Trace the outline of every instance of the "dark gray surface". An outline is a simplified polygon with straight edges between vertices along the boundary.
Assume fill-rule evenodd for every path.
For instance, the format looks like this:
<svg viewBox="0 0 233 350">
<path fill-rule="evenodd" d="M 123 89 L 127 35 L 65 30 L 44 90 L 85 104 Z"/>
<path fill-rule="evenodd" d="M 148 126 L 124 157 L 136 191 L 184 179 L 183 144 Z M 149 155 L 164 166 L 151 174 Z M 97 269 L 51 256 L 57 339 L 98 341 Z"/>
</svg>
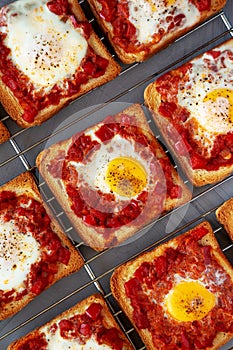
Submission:
<svg viewBox="0 0 233 350">
<path fill-rule="evenodd" d="M 193 200 L 186 205 L 166 215 L 125 244 L 120 247 L 99 254 L 82 244 L 56 201 L 46 189 L 44 183 L 40 183 L 40 189 L 46 192 L 46 198 L 54 210 L 55 214 L 66 232 L 83 255 L 86 262 L 85 266 L 82 270 L 59 282 L 48 290 L 44 292 L 15 316 L 0 322 L 0 349 L 5 350 L 12 341 L 45 322 L 87 296 L 94 292 L 99 291 L 105 296 L 114 315 L 134 345 L 136 349 L 144 349 L 143 345 L 129 322 L 119 308 L 111 295 L 109 287 L 109 280 L 114 268 L 142 251 L 155 246 L 164 240 L 182 232 L 205 219 L 209 220 L 213 227 L 217 238 L 225 255 L 233 264 L 233 246 L 222 227 L 217 223 L 214 213 L 216 208 L 227 199 L 233 196 L 233 176 L 216 185 L 193 189 L 187 180 L 187 184 L 193 191 Z M 10 141 L 0 146 L 0 185 L 26 170 L 32 170 L 40 182 L 35 163 L 35 159 L 38 153 L 50 142 L 54 141 L 53 135 L 67 124 L 72 126 L 59 133 L 57 137 L 67 137 L 71 134 L 101 119 L 107 114 L 135 102 L 143 104 L 143 92 L 145 87 L 159 75 L 223 41 L 232 36 L 231 30 L 233 23 L 233 5 L 232 0 L 228 0 L 227 4 L 221 12 L 197 28 L 178 40 L 144 63 L 127 66 L 122 66 L 122 73 L 113 81 L 93 91 L 78 99 L 65 108 L 50 120 L 38 127 L 24 130 L 17 126 L 7 115 L 4 109 L 0 107 L 0 118 L 8 127 L 12 135 Z M 95 110 L 101 103 L 107 103 L 106 109 L 101 110 L 94 116 L 85 115 L 91 110 Z M 221 349 L 228 350 L 233 348 L 233 340 Z M 160 135 L 151 121 L 151 126 L 157 136 Z M 85 0 L 80 2 L 86 12 L 87 7 Z M 10 1 L 0 0 L 0 7 Z M 88 19 L 92 19 L 91 13 L 87 12 Z M 181 174 L 184 180 L 187 179 Z"/>
</svg>

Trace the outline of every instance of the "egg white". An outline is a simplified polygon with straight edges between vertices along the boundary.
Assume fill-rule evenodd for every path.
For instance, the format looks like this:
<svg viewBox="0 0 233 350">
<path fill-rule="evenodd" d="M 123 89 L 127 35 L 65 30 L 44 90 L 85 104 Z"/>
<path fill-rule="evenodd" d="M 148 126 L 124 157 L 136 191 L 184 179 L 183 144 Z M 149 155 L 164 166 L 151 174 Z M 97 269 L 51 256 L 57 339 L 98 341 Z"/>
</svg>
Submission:
<svg viewBox="0 0 233 350">
<path fill-rule="evenodd" d="M 45 327 L 41 330 L 45 333 L 46 339 L 48 343 L 48 350 L 55 350 L 59 349 L 68 350 L 77 350 L 75 349 L 84 350 L 110 350 L 113 348 L 105 344 L 99 344 L 96 340 L 94 336 L 90 337 L 84 344 L 80 344 L 77 339 L 66 339 L 61 336 L 59 328 L 57 329 L 55 333 L 51 334 L 51 333 L 48 328 L 47 330 Z"/>
<path fill-rule="evenodd" d="M 202 147 L 206 149 L 208 155 L 210 155 L 216 136 L 222 134 L 226 134 L 229 132 L 233 132 L 233 123 L 230 122 L 229 113 L 230 104 L 228 99 L 220 96 L 215 100 L 204 100 L 207 94 L 214 90 L 221 89 L 227 89 L 232 90 L 233 86 L 233 65 L 228 58 L 224 60 L 225 67 L 222 66 L 221 59 L 217 60 L 217 69 L 214 73 L 204 61 L 206 59 L 211 63 L 213 57 L 207 53 L 202 58 L 199 58 L 192 61 L 192 68 L 189 74 L 189 80 L 178 91 L 178 104 L 184 107 L 190 112 L 190 116 L 185 123 L 190 123 L 191 120 L 194 120 L 197 127 L 193 136 L 196 141 L 201 144 Z M 221 57 L 224 57 L 225 53 L 222 53 Z"/>
<path fill-rule="evenodd" d="M 167 6 L 166 1 L 162 0 L 145 0 L 147 1 L 139 0 L 128 0 L 129 15 L 129 19 L 132 24 L 136 27 L 137 33 L 137 40 L 141 43 L 149 43 L 153 38 L 153 34 L 158 33 L 159 29 L 163 28 L 167 32 L 170 23 L 166 21 L 166 16 L 171 15 L 175 7 L 176 7 L 174 14 L 175 17 L 180 14 L 184 14 L 186 18 L 180 26 L 179 28 L 181 29 L 187 26 L 191 26 L 196 23 L 200 16 L 200 14 L 196 7 L 190 1 L 186 0 L 181 0 L 169 1 L 173 4 Z"/>
<path fill-rule="evenodd" d="M 88 161 L 84 163 L 79 163 L 71 161 L 70 164 L 75 167 L 78 173 L 79 185 L 86 184 L 90 188 L 96 191 L 100 191 L 107 194 L 111 193 L 111 191 L 105 180 L 105 175 L 109 162 L 114 159 L 120 157 L 126 157 L 131 158 L 137 161 L 142 165 L 145 170 L 147 174 L 147 182 L 146 186 L 143 190 L 150 191 L 151 186 L 155 186 L 155 182 L 152 181 L 152 177 L 155 175 L 151 173 L 150 166 L 151 162 L 154 158 L 154 156 L 149 150 L 146 158 L 141 156 L 139 152 L 145 152 L 145 147 L 143 146 L 135 145 L 135 143 L 124 138 L 117 134 L 110 141 L 105 143 L 101 143 L 100 148 L 93 152 L 90 157 L 87 157 Z M 115 200 L 128 201 L 129 199 L 118 194 L 114 192 Z M 140 150 L 136 150 L 136 146 L 140 148 Z"/>
<path fill-rule="evenodd" d="M 5 291 L 14 288 L 18 289 L 22 288 L 22 284 L 25 280 L 27 276 L 30 271 L 31 265 L 37 261 L 40 257 L 40 251 L 38 242 L 35 239 L 30 232 L 26 234 L 19 231 L 13 220 L 6 222 L 0 219 L 0 289 Z"/>
<path fill-rule="evenodd" d="M 60 86 L 65 78 L 69 78 L 73 75 L 80 64 L 83 57 L 85 57 L 88 43 L 79 30 L 75 30 L 70 20 L 62 21 L 59 16 L 49 11 L 46 4 L 48 0 L 20 0 L 8 5 L 7 20 L 7 26 L 3 27 L 7 34 L 4 40 L 5 45 L 11 49 L 11 58 L 16 67 L 26 75 L 34 85 L 36 89 L 44 88 L 48 92 L 56 83 Z"/>
</svg>

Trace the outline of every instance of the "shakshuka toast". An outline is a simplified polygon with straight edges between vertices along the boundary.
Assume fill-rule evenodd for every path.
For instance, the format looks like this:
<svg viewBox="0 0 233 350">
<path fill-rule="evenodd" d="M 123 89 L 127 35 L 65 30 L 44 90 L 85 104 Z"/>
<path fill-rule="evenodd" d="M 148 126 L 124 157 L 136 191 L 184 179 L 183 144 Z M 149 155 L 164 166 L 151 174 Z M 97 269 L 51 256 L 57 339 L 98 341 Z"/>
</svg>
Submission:
<svg viewBox="0 0 233 350">
<path fill-rule="evenodd" d="M 165 47 L 173 41 L 217 12 L 226 4 L 226 0 L 207 0 L 203 1 L 197 0 L 158 0 L 154 1 L 146 0 L 123 1 L 113 0 L 87 0 L 98 22 L 106 34 L 115 51 L 123 63 L 131 63 L 135 61 L 143 61 Z"/>
<path fill-rule="evenodd" d="M 0 121 L 0 144 L 5 142 L 9 140 L 10 136 L 10 133 L 6 126 L 4 125 L 2 121 Z"/>
<path fill-rule="evenodd" d="M 180 163 L 190 180 L 196 186 L 200 186 L 218 182 L 231 174 L 233 170 L 233 94 L 232 81 L 233 59 L 233 39 L 230 39 L 179 67 L 166 73 L 147 86 L 144 92 L 145 103 L 152 112 L 153 118 L 174 155 Z"/>
<path fill-rule="evenodd" d="M 0 101 L 8 113 L 20 126 L 25 128 L 40 124 L 56 113 L 64 106 L 79 96 L 99 86 L 116 77 L 120 71 L 120 67 L 114 60 L 95 33 L 86 18 L 78 2 L 74 0 L 19 0 L 0 8 L 0 15 Z"/>
<path fill-rule="evenodd" d="M 233 336 L 233 268 L 222 252 L 214 235 L 211 225 L 207 222 L 203 222 L 192 229 L 172 239 L 152 250 L 142 254 L 133 260 L 125 263 L 115 270 L 111 279 L 111 288 L 113 295 L 119 303 L 121 307 L 137 330 L 148 350 L 186 349 L 195 350 L 203 349 L 208 350 L 216 350 L 229 341 Z"/>
<path fill-rule="evenodd" d="M 51 219 L 44 205 L 39 191 L 32 175 L 28 172 L 20 175 L 4 185 L 0 189 L 0 281 L 0 301 L 1 305 L 0 314 L 0 319 L 4 319 L 18 312 L 40 293 L 60 279 L 80 269 L 84 263 L 80 255 L 60 228 L 55 220 Z"/>
<path fill-rule="evenodd" d="M 39 328 L 12 343 L 8 348 L 8 350 L 17 350 L 40 349 L 46 350 L 49 349 L 70 349 L 95 350 L 99 349 L 108 350 L 133 350 L 133 348 L 115 320 L 108 307 L 103 297 L 99 294 L 93 294 Z"/>
<path fill-rule="evenodd" d="M 101 250 L 118 245 L 130 237 L 140 229 L 154 219 L 160 216 L 163 212 L 168 211 L 186 202 L 191 198 L 191 194 L 173 167 L 150 129 L 143 110 L 139 104 L 133 104 L 118 114 L 107 116 L 102 122 L 74 135 L 68 139 L 57 143 L 42 151 L 38 156 L 36 162 L 40 173 L 51 189 L 84 242 L 96 250 Z"/>
<path fill-rule="evenodd" d="M 223 226 L 231 239 L 233 242 L 233 198 L 230 198 L 230 199 L 224 202 L 216 211 L 216 216 L 218 220 Z"/>
</svg>

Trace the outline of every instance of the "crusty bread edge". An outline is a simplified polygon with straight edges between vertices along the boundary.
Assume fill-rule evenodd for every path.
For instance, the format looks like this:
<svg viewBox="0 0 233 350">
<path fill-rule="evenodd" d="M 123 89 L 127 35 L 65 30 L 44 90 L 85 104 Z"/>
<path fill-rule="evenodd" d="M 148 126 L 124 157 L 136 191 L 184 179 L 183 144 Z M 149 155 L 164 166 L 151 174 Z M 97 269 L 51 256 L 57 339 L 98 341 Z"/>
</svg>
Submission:
<svg viewBox="0 0 233 350">
<path fill-rule="evenodd" d="M 159 93 L 156 88 L 156 81 L 151 83 L 145 88 L 144 92 L 144 96 L 145 104 L 151 112 L 153 120 L 159 129 L 164 139 L 172 153 L 194 186 L 198 187 L 219 182 L 228 176 L 233 172 L 233 165 L 227 166 L 222 166 L 217 170 L 209 171 L 205 169 L 192 169 L 188 159 L 186 156 L 178 155 L 175 149 L 171 139 L 167 135 L 166 128 L 168 121 L 157 111 L 161 101 L 161 98 Z"/>
<path fill-rule="evenodd" d="M 139 330 L 133 321 L 133 309 L 125 293 L 124 285 L 133 275 L 135 271 L 140 265 L 142 262 L 149 261 L 163 254 L 167 247 L 176 247 L 181 239 L 192 232 L 193 228 L 171 240 L 160 245 L 151 251 L 139 254 L 136 258 L 120 265 L 113 273 L 110 280 L 110 287 L 114 297 L 141 337 L 148 350 L 155 350 L 150 334 L 146 329 Z M 214 250 L 215 257 L 230 276 L 233 283 L 233 270 L 231 265 L 221 250 L 219 245 L 215 237 L 211 226 L 208 221 L 204 221 L 195 227 L 204 227 L 208 229 L 208 233 L 199 241 L 203 246 L 210 245 Z M 231 339 L 233 334 L 226 334 L 222 332 L 219 332 L 214 341 L 214 345 L 211 350 L 217 349 Z"/>
<path fill-rule="evenodd" d="M 223 203 L 216 211 L 216 217 L 220 224 L 222 224 L 224 228 L 228 234 L 232 241 L 233 241 L 233 197 Z"/>
<path fill-rule="evenodd" d="M 99 15 L 101 10 L 101 5 L 95 0 L 87 0 L 95 17 L 99 25 L 107 37 L 111 45 L 114 49 L 116 53 L 119 58 L 123 63 L 128 64 L 135 62 L 139 62 L 144 61 L 161 50 L 165 48 L 174 41 L 189 31 L 194 28 L 207 19 L 222 9 L 226 5 L 226 0 L 212 0 L 211 8 L 207 11 L 203 11 L 199 19 L 195 24 L 168 34 L 157 43 L 153 44 L 149 43 L 146 47 L 146 49 L 135 53 L 127 52 L 113 41 L 113 32 L 112 25 L 106 21 Z"/>
<path fill-rule="evenodd" d="M 0 144 L 1 144 L 9 140 L 10 136 L 10 133 L 6 126 L 4 125 L 2 121 L 0 121 Z"/>
<path fill-rule="evenodd" d="M 46 290 L 48 288 L 59 280 L 80 269 L 84 264 L 84 262 L 81 256 L 61 229 L 58 223 L 52 216 L 49 212 L 49 208 L 43 202 L 39 191 L 33 176 L 30 172 L 26 172 L 21 174 L 15 178 L 11 180 L 0 188 L 0 192 L 5 191 L 11 191 L 15 192 L 19 195 L 25 194 L 33 198 L 43 204 L 47 212 L 50 216 L 51 220 L 51 227 L 60 239 L 65 247 L 70 250 L 70 260 L 67 266 L 59 263 L 59 269 L 57 273 L 54 277 L 53 282 L 46 286 Z M 30 292 L 24 296 L 20 303 L 13 301 L 6 305 L 6 307 L 2 309 L 0 315 L 0 319 L 4 319 L 18 312 L 37 296 Z"/>
<path fill-rule="evenodd" d="M 52 145 L 50 148 L 46 149 L 39 154 L 36 159 L 36 164 L 41 175 L 48 185 L 63 208 L 66 214 L 84 242 L 95 250 L 100 251 L 113 246 L 120 244 L 137 232 L 137 231 L 143 227 L 139 227 L 132 222 L 132 224 L 126 225 L 116 230 L 110 235 L 107 241 L 101 233 L 103 230 L 98 234 L 96 230 L 90 226 L 88 226 L 82 222 L 82 220 L 75 215 L 70 207 L 63 183 L 60 179 L 54 179 L 49 173 L 46 166 L 56 155 L 61 149 L 68 149 L 70 142 L 70 139 L 59 143 L 58 145 Z M 133 104 L 116 115 L 116 121 L 124 112 L 135 117 L 135 124 L 142 128 L 144 133 L 150 140 L 154 136 L 148 124 L 142 108 L 139 104 Z M 172 176 L 175 183 L 182 187 L 182 195 L 180 198 L 165 200 L 164 213 L 187 202 L 191 199 L 191 193 L 172 166 Z M 147 215 L 147 224 L 154 218 L 150 209 L 150 214 Z M 161 146 L 157 143 L 158 151 L 164 156 L 165 156 Z M 67 200 L 63 200 L 65 195 Z"/>
<path fill-rule="evenodd" d="M 133 349 L 124 333 L 123 332 L 110 311 L 104 298 L 101 294 L 97 293 L 89 296 L 78 303 L 72 307 L 65 311 L 43 325 L 35 329 L 26 335 L 16 340 L 8 346 L 7 350 L 16 350 L 25 343 L 28 339 L 33 338 L 33 336 L 38 335 L 42 331 L 50 326 L 55 322 L 57 322 L 62 319 L 66 319 L 71 317 L 77 314 L 83 314 L 90 304 L 95 303 L 99 303 L 102 305 L 103 309 L 102 308 L 103 322 L 104 326 L 107 328 L 115 327 L 120 333 L 121 338 L 124 342 L 124 350 L 133 350 Z"/>
<path fill-rule="evenodd" d="M 29 123 L 22 118 L 23 110 L 19 103 L 18 99 L 14 95 L 10 88 L 3 83 L 2 78 L 0 81 L 0 100 L 3 106 L 12 119 L 20 126 L 23 128 L 27 128 L 41 124 L 50 118 L 54 115 L 73 100 L 89 91 L 114 79 L 120 72 L 121 68 L 119 64 L 114 60 L 108 51 L 92 28 L 92 31 L 88 42 L 95 51 L 96 53 L 109 60 L 109 64 L 106 71 L 104 75 L 99 77 L 90 79 L 87 83 L 82 85 L 80 91 L 75 94 L 71 96 L 65 97 L 60 100 L 58 104 L 49 106 L 39 111 L 35 118 L 34 122 Z M 78 20 L 83 21 L 87 20 L 82 9 L 78 2 L 73 0 L 68 0 L 71 6 L 73 12 Z M 0 77 L 1 78 L 1 72 Z"/>
</svg>

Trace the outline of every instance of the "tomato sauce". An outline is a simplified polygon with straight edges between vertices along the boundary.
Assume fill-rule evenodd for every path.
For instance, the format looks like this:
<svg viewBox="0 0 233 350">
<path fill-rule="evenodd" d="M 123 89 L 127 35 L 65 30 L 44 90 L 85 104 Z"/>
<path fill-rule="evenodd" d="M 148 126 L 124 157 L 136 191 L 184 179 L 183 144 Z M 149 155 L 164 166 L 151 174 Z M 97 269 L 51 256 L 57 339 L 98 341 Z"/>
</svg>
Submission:
<svg viewBox="0 0 233 350">
<path fill-rule="evenodd" d="M 172 350 L 185 349 L 190 350 L 205 349 L 213 346 L 213 340 L 218 332 L 232 333 L 233 329 L 233 287 L 231 279 L 216 259 L 211 246 L 203 246 L 197 241 L 207 233 L 207 229 L 203 227 L 198 227 L 188 235 L 182 239 L 176 248 L 169 247 L 164 251 L 162 255 L 151 261 L 146 261 L 141 264 L 134 273 L 132 277 L 125 283 L 125 292 L 130 301 L 133 308 L 133 319 L 136 325 L 140 329 L 147 329 L 151 334 L 155 348 L 159 350 Z M 196 280 L 202 280 L 209 290 L 216 295 L 218 299 L 215 306 L 212 309 L 203 319 L 191 322 L 178 322 L 166 313 L 163 306 L 164 302 L 164 298 L 172 288 L 177 274 L 181 277 Z"/>
<path fill-rule="evenodd" d="M 73 141 L 67 152 L 66 156 L 61 152 L 58 157 L 51 161 L 48 167 L 48 171 L 56 178 L 60 178 L 63 180 L 70 202 L 71 207 L 75 214 L 87 224 L 98 228 L 107 228 L 103 234 L 107 237 L 114 229 L 130 223 L 136 219 L 140 221 L 140 215 L 143 211 L 147 203 L 149 196 L 154 198 L 154 206 L 157 206 L 159 214 L 162 210 L 164 197 L 169 197 L 173 199 L 182 197 L 182 188 L 174 183 L 171 173 L 172 167 L 167 157 L 158 158 L 159 166 L 162 170 L 162 179 L 158 179 L 158 183 L 155 187 L 153 193 L 149 193 L 145 190 L 136 197 L 123 204 L 122 209 L 117 211 L 109 210 L 109 206 L 113 205 L 114 209 L 115 202 L 111 205 L 112 199 L 111 195 L 89 189 L 89 187 L 85 189 L 78 186 L 78 175 L 76 170 L 69 164 L 71 161 L 80 162 L 85 162 L 85 156 L 91 152 L 98 152 L 101 142 L 110 142 L 113 137 L 118 134 L 133 143 L 137 143 L 149 148 L 156 158 L 156 152 L 157 146 L 152 140 L 152 142 L 145 136 L 140 128 L 131 124 L 129 115 L 123 115 L 120 123 L 115 121 L 110 115 L 107 119 L 107 123 L 103 123 L 95 132 L 96 136 L 100 139 L 100 142 L 91 139 L 90 135 L 80 134 L 73 137 Z M 100 205 L 101 197 L 107 202 L 108 210 L 98 210 L 96 204 Z M 87 201 L 87 197 L 91 197 L 91 201 Z M 93 206 L 88 205 L 91 202 Z M 141 220 L 144 220 L 143 214 Z M 83 195 L 85 192 L 85 199 Z"/>
<path fill-rule="evenodd" d="M 161 102 L 159 108 L 160 114 L 167 119 L 168 123 L 166 133 L 170 140 L 172 141 L 176 151 L 180 156 L 186 156 L 188 161 L 193 169 L 204 169 L 208 171 L 215 171 L 221 168 L 221 166 L 231 166 L 233 163 L 233 133 L 221 134 L 216 135 L 213 146 L 211 150 L 211 154 L 207 156 L 203 154 L 201 147 L 195 141 L 192 128 L 185 124 L 190 115 L 189 110 L 185 107 L 179 105 L 177 96 L 180 84 L 184 84 L 189 78 L 189 73 L 192 68 L 192 63 L 187 63 L 173 71 L 167 73 L 158 78 L 156 82 L 156 88 L 161 96 Z M 213 50 L 208 53 L 215 59 L 221 59 L 221 52 L 217 50 Z M 214 74 L 217 66 L 213 63 L 205 62 Z M 227 52 L 227 56 L 229 60 L 233 60 L 233 56 L 231 52 Z M 222 60 L 222 65 L 224 65 L 224 60 Z M 179 140 L 177 139 L 177 135 L 179 135 Z M 173 132 L 175 128 L 177 132 Z"/>
<path fill-rule="evenodd" d="M 22 118 L 28 123 L 33 123 L 38 112 L 50 105 L 57 105 L 62 98 L 70 97 L 79 92 L 82 85 L 87 83 L 90 79 L 99 77 L 105 74 L 109 62 L 107 59 L 96 54 L 90 44 L 88 47 L 87 53 L 71 79 L 66 79 L 63 81 L 67 83 L 68 88 L 64 89 L 56 84 L 48 93 L 42 91 L 35 91 L 33 85 L 25 74 L 17 69 L 14 65 L 10 57 L 11 50 L 4 45 L 5 34 L 0 33 L 0 51 L 1 53 L 0 68 L 2 75 L 1 79 L 13 93 L 18 100 L 24 112 Z M 50 1 L 47 3 L 48 9 L 59 16 L 63 16 L 63 19 L 71 19 L 74 28 L 81 28 L 86 39 L 90 37 L 92 29 L 89 22 L 78 21 L 73 15 L 68 1 L 64 0 L 60 0 L 56 1 Z M 3 22 L 2 25 L 6 25 Z"/>
<path fill-rule="evenodd" d="M 129 10 L 127 1 L 108 0 L 97 0 L 101 5 L 101 17 L 111 24 L 113 28 L 113 42 L 117 45 L 125 50 L 125 52 L 138 52 L 142 51 L 149 52 L 148 44 L 139 43 L 137 36 L 137 30 L 135 26 L 130 22 L 129 17 Z M 170 23 L 166 31 L 163 27 L 162 22 L 157 32 L 154 33 L 152 37 L 151 44 L 155 43 L 159 43 L 165 36 L 175 28 L 179 28 L 185 19 L 185 15 L 181 13 L 182 14 L 175 15 L 173 10 L 168 14 L 163 14 L 164 18 L 164 22 Z M 199 11 L 204 11 L 209 10 L 211 4 L 211 0 L 200 1 L 192 0 L 192 1 Z"/>
<path fill-rule="evenodd" d="M 124 346 L 124 340 L 120 337 L 120 333 L 116 327 L 106 328 L 104 325 L 102 312 L 103 308 L 100 303 L 94 302 L 87 309 L 83 314 L 78 314 L 66 319 L 62 319 L 56 323 L 54 323 L 50 326 L 48 331 L 51 339 L 55 332 L 59 331 L 60 336 L 64 339 L 69 341 L 73 341 L 77 342 L 77 346 L 80 344 L 84 345 L 92 336 L 99 345 L 104 344 L 108 346 L 114 350 L 122 350 Z M 23 344 L 19 346 L 19 350 L 45 350 L 48 348 L 48 344 L 45 333 L 39 333 L 38 335 L 28 339 Z"/>
<path fill-rule="evenodd" d="M 51 221 L 42 204 L 34 199 L 24 195 L 17 196 L 14 192 L 8 191 L 2 191 L 0 194 L 0 211 L 1 219 L 5 222 L 13 221 L 17 228 L 23 233 L 31 232 L 33 236 L 39 244 L 41 249 L 40 260 L 31 265 L 30 273 L 29 274 L 24 282 L 24 289 L 20 292 L 14 289 L 7 291 L 0 291 L 0 303 L 2 306 L 14 300 L 20 300 L 25 295 L 29 293 L 33 293 L 37 295 L 43 291 L 53 280 L 58 270 L 60 264 L 66 265 L 69 263 L 70 253 L 68 249 L 63 246 L 58 236 L 53 231 L 51 227 Z"/>
</svg>

